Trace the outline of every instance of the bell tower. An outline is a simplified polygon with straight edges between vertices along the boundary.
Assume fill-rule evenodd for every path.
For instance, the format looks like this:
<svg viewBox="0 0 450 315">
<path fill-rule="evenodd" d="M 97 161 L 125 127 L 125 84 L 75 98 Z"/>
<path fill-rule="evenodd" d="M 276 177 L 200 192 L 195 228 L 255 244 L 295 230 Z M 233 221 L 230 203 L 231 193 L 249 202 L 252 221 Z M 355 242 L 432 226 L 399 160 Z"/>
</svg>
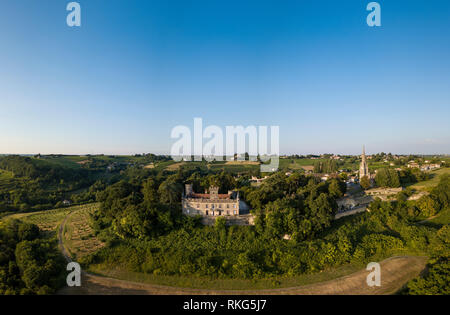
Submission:
<svg viewBox="0 0 450 315">
<path fill-rule="evenodd" d="M 365 146 L 363 146 L 363 150 L 361 158 L 362 160 L 360 165 L 359 174 L 359 179 L 363 178 L 365 176 L 370 177 L 367 160 L 366 157 L 365 150 Z"/>
</svg>

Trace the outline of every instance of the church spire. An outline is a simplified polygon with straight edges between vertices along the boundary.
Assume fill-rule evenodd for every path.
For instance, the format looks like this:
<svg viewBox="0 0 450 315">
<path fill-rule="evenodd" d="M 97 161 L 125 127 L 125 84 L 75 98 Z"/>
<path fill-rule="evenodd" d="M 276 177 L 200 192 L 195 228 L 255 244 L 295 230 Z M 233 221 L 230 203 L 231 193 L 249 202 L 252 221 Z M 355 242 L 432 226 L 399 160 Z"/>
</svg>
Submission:
<svg viewBox="0 0 450 315">
<path fill-rule="evenodd" d="M 368 165 L 366 158 L 365 149 L 365 145 L 363 145 L 363 150 L 361 158 L 360 171 L 359 173 L 360 177 L 361 178 L 365 176 L 370 176 L 369 172 Z"/>
</svg>

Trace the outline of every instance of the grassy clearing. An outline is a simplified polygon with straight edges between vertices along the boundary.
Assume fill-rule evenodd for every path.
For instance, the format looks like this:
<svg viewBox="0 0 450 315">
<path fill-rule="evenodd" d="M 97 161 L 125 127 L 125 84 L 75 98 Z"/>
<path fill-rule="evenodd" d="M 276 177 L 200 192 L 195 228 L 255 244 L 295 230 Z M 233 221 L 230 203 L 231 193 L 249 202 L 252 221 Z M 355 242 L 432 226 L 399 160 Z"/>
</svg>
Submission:
<svg viewBox="0 0 450 315">
<path fill-rule="evenodd" d="M 280 169 L 282 169 L 286 168 L 294 170 L 298 170 L 302 168 L 302 166 L 312 166 L 316 163 L 319 162 L 323 162 L 327 160 L 328 159 L 280 159 Z"/>
<path fill-rule="evenodd" d="M 417 183 L 409 187 L 419 190 L 427 190 L 433 187 L 437 186 L 438 182 L 439 184 L 440 176 L 441 176 L 445 174 L 450 174 L 450 168 L 442 168 L 440 169 L 435 171 L 431 171 L 430 174 L 432 178 L 430 180 Z"/>
<path fill-rule="evenodd" d="M 443 225 L 441 226 L 450 224 L 450 209 L 445 209 L 447 210 L 442 211 L 439 215 L 429 221 L 432 223 L 441 225 Z"/>
<path fill-rule="evenodd" d="M 179 162 L 181 163 L 177 163 L 169 165 L 166 168 L 166 170 L 171 171 L 176 171 L 184 165 L 187 163 L 184 162 Z"/>
</svg>

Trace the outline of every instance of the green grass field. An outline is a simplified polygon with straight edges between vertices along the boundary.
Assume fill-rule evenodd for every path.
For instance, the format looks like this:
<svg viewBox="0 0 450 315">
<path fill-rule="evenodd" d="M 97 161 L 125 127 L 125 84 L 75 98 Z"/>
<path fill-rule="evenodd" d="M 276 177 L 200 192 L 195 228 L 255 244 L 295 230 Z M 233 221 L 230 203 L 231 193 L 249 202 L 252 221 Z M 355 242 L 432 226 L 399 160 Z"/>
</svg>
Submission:
<svg viewBox="0 0 450 315">
<path fill-rule="evenodd" d="M 316 163 L 319 162 L 323 162 L 327 160 L 325 159 L 308 159 L 304 158 L 306 159 L 280 159 L 280 169 L 287 168 L 294 170 L 298 170 L 302 169 L 302 166 L 312 166 Z"/>
<path fill-rule="evenodd" d="M 440 212 L 437 216 L 432 219 L 431 218 L 428 222 L 432 223 L 433 224 L 442 226 L 450 224 L 450 209 L 446 209 L 446 210 Z"/>
<path fill-rule="evenodd" d="M 421 182 L 415 184 L 410 186 L 412 188 L 419 190 L 427 190 L 435 186 L 439 183 L 440 177 L 441 176 L 445 174 L 450 174 L 450 168 L 441 168 L 441 169 L 434 171 L 430 172 L 430 173 L 432 177 L 430 180 Z"/>
</svg>

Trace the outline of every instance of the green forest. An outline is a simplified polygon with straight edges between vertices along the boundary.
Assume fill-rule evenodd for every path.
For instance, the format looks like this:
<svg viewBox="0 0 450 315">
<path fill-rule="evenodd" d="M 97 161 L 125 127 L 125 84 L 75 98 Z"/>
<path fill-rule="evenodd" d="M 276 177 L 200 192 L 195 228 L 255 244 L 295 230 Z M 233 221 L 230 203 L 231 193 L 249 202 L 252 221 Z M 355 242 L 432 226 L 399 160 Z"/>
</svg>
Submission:
<svg viewBox="0 0 450 315">
<path fill-rule="evenodd" d="M 100 195 L 101 207 L 94 217 L 96 231 L 109 245 L 83 261 L 85 265 L 101 265 L 106 268 L 122 267 L 130 271 L 165 276 L 179 275 L 223 279 L 263 279 L 282 276 L 288 277 L 318 272 L 331 268 L 351 263 L 362 267 L 370 261 L 377 261 L 396 255 L 427 255 L 434 267 L 430 269 L 427 284 L 434 287 L 438 284 L 440 290 L 448 289 L 449 272 L 448 265 L 450 230 L 448 225 L 425 226 L 417 222 L 449 209 L 450 193 L 450 177 L 443 177 L 440 183 L 430 194 L 417 201 L 408 201 L 408 190 L 399 194 L 396 201 L 374 201 L 370 206 L 370 212 L 338 221 L 333 221 L 337 208 L 335 199 L 345 194 L 345 185 L 336 179 L 321 183 L 314 177 L 297 174 L 290 176 L 280 173 L 273 175 L 259 187 L 240 186 L 226 173 L 211 175 L 180 171 L 156 182 L 153 178 L 139 180 L 121 181 L 109 187 Z M 219 218 L 214 226 L 202 226 L 199 218 L 181 217 L 180 200 L 183 182 L 191 182 L 200 187 L 218 179 L 226 185 L 226 190 L 233 186 L 240 190 L 244 198 L 252 206 L 256 219 L 255 226 L 226 226 L 225 221 Z M 426 286 L 420 286 L 424 279 L 411 281 L 405 293 L 430 293 Z M 433 271 L 444 268 L 445 272 L 433 275 Z"/>
<path fill-rule="evenodd" d="M 99 156 L 83 158 L 61 157 L 41 158 L 10 156 L 0 158 L 0 215 L 61 207 L 64 199 L 69 198 L 75 204 L 99 202 L 101 206 L 92 214 L 91 223 L 96 236 L 106 244 L 102 249 L 84 257 L 80 262 L 85 270 L 119 268 L 126 271 L 166 277 L 181 276 L 193 279 L 277 279 L 317 273 L 348 265 L 364 268 L 367 263 L 398 255 L 415 255 L 429 257 L 427 272 L 421 277 L 411 280 L 400 293 L 405 294 L 444 294 L 449 291 L 450 275 L 449 265 L 450 229 L 447 221 L 435 222 L 433 218 L 442 214 L 446 218 L 450 209 L 450 176 L 443 175 L 437 185 L 418 200 L 407 200 L 413 192 L 409 188 L 388 201 L 377 199 L 371 203 L 367 212 L 335 221 L 338 208 L 336 201 L 346 193 L 347 186 L 341 176 L 324 181 L 300 171 L 274 173 L 258 186 L 252 185 L 250 180 L 256 170 L 238 165 L 228 169 L 221 164 L 193 163 L 170 169 L 171 162 L 165 157 L 143 155 L 125 158 L 103 157 Z M 61 268 L 65 266 L 57 250 L 55 240 L 44 237 L 37 226 L 14 220 L 0 221 L 0 294 L 52 294 L 61 284 Z M 190 217 L 181 215 L 181 197 L 186 183 L 192 184 L 195 191 L 205 191 L 211 186 L 218 186 L 221 194 L 236 189 L 243 200 L 248 203 L 255 218 L 254 226 L 228 226 L 224 218 L 218 218 L 214 226 L 203 226 L 201 217 Z M 380 168 L 375 179 L 379 186 L 392 187 L 427 180 L 428 176 L 414 170 L 397 171 Z M 322 163 L 320 167 L 335 168 L 335 163 Z"/>
<path fill-rule="evenodd" d="M 57 248 L 57 243 L 55 239 L 49 239 L 43 235 L 37 226 L 32 224 L 21 222 L 17 220 L 8 220 L 5 222 L 0 222 L 0 295 L 13 295 L 17 294 L 26 295 L 45 295 L 52 294 L 65 283 L 65 260 L 59 252 Z"/>
</svg>

